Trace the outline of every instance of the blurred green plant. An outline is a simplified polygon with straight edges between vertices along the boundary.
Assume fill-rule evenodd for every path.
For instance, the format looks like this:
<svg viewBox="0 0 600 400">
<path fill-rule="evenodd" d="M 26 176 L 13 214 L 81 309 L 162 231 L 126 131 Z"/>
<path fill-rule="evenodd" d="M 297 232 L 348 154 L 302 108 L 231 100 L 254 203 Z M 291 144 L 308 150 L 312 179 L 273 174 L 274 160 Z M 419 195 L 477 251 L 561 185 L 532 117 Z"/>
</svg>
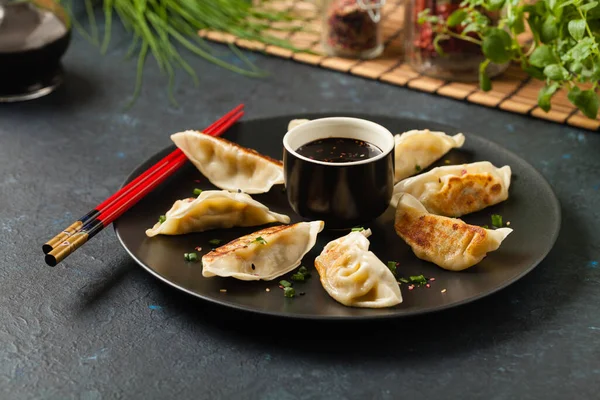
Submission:
<svg viewBox="0 0 600 400">
<path fill-rule="evenodd" d="M 133 37 L 128 53 L 128 58 L 137 53 L 137 75 L 131 104 L 138 98 L 143 80 L 143 69 L 148 55 L 153 55 L 162 73 L 167 75 L 169 82 L 168 88 L 170 101 L 176 104 L 173 94 L 175 74 L 178 69 L 185 71 L 193 80 L 196 86 L 199 82 L 197 73 L 181 54 L 183 50 L 236 73 L 252 77 L 261 77 L 266 75 L 266 71 L 261 70 L 245 56 L 243 52 L 232 43 L 228 44 L 229 48 L 243 63 L 241 67 L 218 56 L 205 40 L 198 35 L 199 30 L 213 30 L 231 34 L 244 39 L 275 45 L 297 51 L 289 42 L 265 33 L 267 29 L 290 31 L 299 29 L 291 24 L 280 24 L 274 28 L 271 23 L 277 21 L 292 21 L 293 17 L 289 13 L 279 11 L 268 7 L 269 0 L 254 1 L 244 0 L 101 0 L 104 17 L 104 34 L 100 37 L 92 0 L 84 0 L 89 26 L 87 30 L 73 17 L 73 0 L 58 0 L 72 16 L 74 28 L 91 42 L 99 46 L 103 54 L 108 50 L 111 40 L 112 26 L 115 14 L 126 29 Z"/>
<path fill-rule="evenodd" d="M 487 66 L 492 62 L 500 64 L 513 61 L 519 63 L 522 69 L 532 77 L 547 82 L 538 94 L 538 105 L 547 112 L 551 109 L 551 98 L 560 88 L 568 89 L 568 99 L 585 115 L 590 118 L 596 118 L 599 106 L 599 99 L 595 91 L 600 79 L 600 51 L 597 43 L 600 38 L 600 9 L 598 1 L 580 0 L 539 0 L 530 4 L 526 3 L 521 0 L 464 0 L 461 4 L 461 8 L 455 11 L 445 20 L 431 14 L 429 9 L 423 11 L 419 16 L 419 24 L 430 23 L 437 36 L 437 42 L 452 37 L 479 44 L 486 59 L 480 65 L 480 88 L 488 92 L 492 87 L 492 83 L 486 73 Z M 517 39 L 520 34 L 526 31 L 526 24 L 529 28 L 533 37 L 532 41 L 523 48 Z M 500 18 L 497 25 L 493 26 L 485 12 L 500 12 Z M 456 33 L 452 28 L 460 25 L 464 28 L 461 33 Z"/>
</svg>

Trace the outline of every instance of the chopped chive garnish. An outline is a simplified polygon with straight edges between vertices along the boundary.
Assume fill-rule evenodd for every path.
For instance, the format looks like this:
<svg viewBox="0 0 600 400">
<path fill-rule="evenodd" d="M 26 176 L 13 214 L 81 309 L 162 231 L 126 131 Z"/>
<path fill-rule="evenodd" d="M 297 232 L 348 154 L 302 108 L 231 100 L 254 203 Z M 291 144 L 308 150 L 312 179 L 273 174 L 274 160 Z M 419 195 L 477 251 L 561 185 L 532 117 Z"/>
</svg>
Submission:
<svg viewBox="0 0 600 400">
<path fill-rule="evenodd" d="M 421 285 L 427 284 L 427 280 L 423 275 L 420 275 L 416 276 L 410 276 L 409 279 L 410 283 Z"/>
<path fill-rule="evenodd" d="M 161 224 L 165 222 L 166 220 L 166 216 L 164 215 L 160 215 L 158 220 Z"/>
<path fill-rule="evenodd" d="M 420 169 L 422 169 L 420 165 L 415 165 L 415 170 L 418 172 L 422 170 Z"/>
<path fill-rule="evenodd" d="M 482 228 L 487 229 L 489 229 L 489 226 L 487 225 L 483 225 Z"/>
<path fill-rule="evenodd" d="M 281 280 L 279 283 L 279 285 L 283 286 L 284 288 L 287 287 L 291 287 L 292 285 L 289 281 L 285 280 Z"/>
<path fill-rule="evenodd" d="M 311 277 L 311 273 L 308 271 L 306 267 L 302 266 L 298 269 L 298 273 L 299 273 L 305 276 L 305 278 L 309 278 Z"/>
<path fill-rule="evenodd" d="M 211 239 L 213 240 L 209 240 L 208 243 L 214 246 L 218 246 L 222 241 L 219 239 Z"/>
<path fill-rule="evenodd" d="M 198 257 L 196 253 L 188 253 L 188 261 L 195 262 L 199 261 L 198 260 Z"/>
<path fill-rule="evenodd" d="M 198 188 L 195 188 L 193 191 L 193 195 L 195 196 L 199 196 L 202 192 L 202 190 Z"/>
<path fill-rule="evenodd" d="M 184 259 L 187 261 L 189 261 L 189 253 L 184 253 Z"/>
<path fill-rule="evenodd" d="M 353 232 L 360 232 L 365 230 L 364 227 L 355 227 L 350 230 Z"/>
<path fill-rule="evenodd" d="M 285 287 L 284 290 L 284 296 L 289 298 L 293 298 L 295 295 L 295 289 L 291 287 Z"/>
<path fill-rule="evenodd" d="M 409 282 L 407 279 L 403 278 L 399 278 L 399 281 L 403 283 L 408 284 Z"/>
<path fill-rule="evenodd" d="M 296 282 L 304 282 L 305 280 L 305 275 L 301 273 L 297 272 L 299 273 L 295 273 L 291 276 L 291 280 L 295 281 Z"/>
<path fill-rule="evenodd" d="M 499 228 L 503 226 L 503 223 L 502 216 L 497 214 L 492 214 L 491 218 L 492 222 L 492 225 L 497 228 Z"/>
<path fill-rule="evenodd" d="M 267 241 L 263 238 L 260 236 L 258 237 L 250 243 L 255 243 L 253 242 L 259 243 L 265 245 L 267 244 Z"/>
<path fill-rule="evenodd" d="M 397 270 L 397 263 L 393 261 L 388 261 L 387 264 L 387 266 L 395 277 Z"/>
</svg>

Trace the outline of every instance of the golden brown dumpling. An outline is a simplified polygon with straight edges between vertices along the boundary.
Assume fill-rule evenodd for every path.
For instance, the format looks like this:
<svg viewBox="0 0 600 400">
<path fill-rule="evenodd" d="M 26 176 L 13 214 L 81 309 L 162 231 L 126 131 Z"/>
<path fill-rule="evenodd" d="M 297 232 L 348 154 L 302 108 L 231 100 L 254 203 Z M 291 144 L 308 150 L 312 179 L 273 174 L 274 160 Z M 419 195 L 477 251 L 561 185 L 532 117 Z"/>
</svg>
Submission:
<svg viewBox="0 0 600 400">
<path fill-rule="evenodd" d="M 430 261 L 444 269 L 455 271 L 463 270 L 477 264 L 490 252 L 497 250 L 504 239 L 513 231 L 509 228 L 503 228 L 491 230 L 476 226 L 467 224 L 461 220 L 430 214 L 418 200 L 409 194 L 402 194 L 398 203 L 395 218 L 395 229 L 397 234 L 410 246 L 417 257 L 423 260 Z"/>
<path fill-rule="evenodd" d="M 212 277 L 217 276 L 234 278 L 247 281 L 254 280 L 272 280 L 290 271 L 299 266 L 304 255 L 315 245 L 318 233 L 322 231 L 325 222 L 318 221 L 302 222 L 294 224 L 270 227 L 244 236 L 230 242 L 210 252 L 202 257 L 203 269 L 202 273 L 204 277 Z"/>
<path fill-rule="evenodd" d="M 508 198 L 511 179 L 511 169 L 508 165 L 498 169 L 491 162 L 484 161 L 468 164 L 439 167 L 428 172 L 399 182 L 394 188 L 394 196 L 392 200 L 393 206 L 397 203 L 399 196 L 403 193 L 407 193 L 417 198 L 430 213 L 447 216 L 457 217 L 481 210 L 487 207 L 503 201 Z"/>
</svg>

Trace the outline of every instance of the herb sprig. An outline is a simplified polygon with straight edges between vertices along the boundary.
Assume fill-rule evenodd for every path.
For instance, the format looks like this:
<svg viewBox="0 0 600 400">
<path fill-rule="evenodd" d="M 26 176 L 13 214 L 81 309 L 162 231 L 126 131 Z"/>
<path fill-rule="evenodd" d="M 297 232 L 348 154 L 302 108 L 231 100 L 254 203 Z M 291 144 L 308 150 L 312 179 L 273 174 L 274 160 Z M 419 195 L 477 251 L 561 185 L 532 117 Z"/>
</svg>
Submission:
<svg viewBox="0 0 600 400">
<path fill-rule="evenodd" d="M 455 11 L 445 20 L 438 16 L 431 14 L 428 8 L 419 14 L 419 24 L 427 23 L 432 25 L 433 31 L 437 33 L 434 44 L 439 53 L 443 55 L 438 42 L 452 38 L 460 39 L 480 45 L 485 59 L 480 65 L 480 88 L 485 91 L 491 90 L 492 84 L 487 74 L 487 67 L 491 62 L 501 64 L 512 61 L 518 62 L 523 70 L 534 78 L 545 81 L 545 85 L 538 94 L 538 106 L 546 112 L 551 109 L 551 98 L 560 88 L 568 91 L 568 99 L 585 115 L 590 118 L 596 118 L 600 102 L 595 90 L 600 79 L 600 50 L 598 40 L 600 36 L 600 9 L 598 1 L 580 0 L 539 0 L 532 4 L 528 4 L 520 0 L 463 0 L 460 8 Z M 534 39 L 523 48 L 518 40 L 518 35 L 526 31 L 528 25 Z M 491 24 L 487 12 L 495 12 L 504 10 L 499 19 L 496 27 Z M 462 32 L 458 33 L 452 28 L 462 26 Z"/>
<path fill-rule="evenodd" d="M 72 18 L 75 29 L 93 44 L 99 47 L 102 54 L 106 53 L 110 44 L 113 23 L 117 16 L 130 35 L 132 39 L 127 58 L 137 54 L 137 77 L 134 84 L 134 94 L 129 106 L 136 100 L 141 91 L 144 66 L 149 56 L 153 56 L 158 64 L 160 71 L 168 77 L 168 94 L 172 103 L 177 104 L 174 95 L 175 72 L 180 69 L 188 74 L 197 86 L 199 82 L 198 74 L 185 59 L 182 51 L 202 58 L 221 67 L 242 75 L 253 77 L 264 77 L 267 73 L 260 69 L 232 43 L 228 43 L 231 53 L 241 61 L 227 61 L 223 54 L 217 54 L 197 32 L 204 30 L 212 30 L 234 35 L 242 39 L 274 45 L 296 51 L 299 50 L 287 40 L 278 38 L 267 30 L 294 31 L 299 29 L 293 22 L 292 13 L 279 11 L 262 1 L 256 2 L 243 0 L 101 0 L 104 16 L 104 35 L 101 39 L 91 0 L 85 0 L 89 29 L 88 33 L 76 19 Z M 73 15 L 73 0 L 58 0 L 72 17 Z M 277 28 L 272 27 L 270 22 L 278 22 Z"/>
</svg>

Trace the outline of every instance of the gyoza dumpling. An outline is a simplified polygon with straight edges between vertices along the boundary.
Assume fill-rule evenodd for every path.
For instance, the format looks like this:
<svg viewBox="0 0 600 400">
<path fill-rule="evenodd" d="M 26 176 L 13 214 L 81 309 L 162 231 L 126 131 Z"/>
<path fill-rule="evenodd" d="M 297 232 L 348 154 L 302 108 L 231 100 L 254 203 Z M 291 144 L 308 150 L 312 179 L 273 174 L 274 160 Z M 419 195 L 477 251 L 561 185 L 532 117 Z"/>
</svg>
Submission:
<svg viewBox="0 0 600 400">
<path fill-rule="evenodd" d="M 455 271 L 463 270 L 478 263 L 490 252 L 497 250 L 504 239 L 513 231 L 509 228 L 502 228 L 494 230 L 485 229 L 481 227 L 467 224 L 461 220 L 430 214 L 418 200 L 409 194 L 402 194 L 399 200 L 395 217 L 395 229 L 397 234 L 410 246 L 417 257 L 423 260 L 432 262 L 444 269 Z"/>
<path fill-rule="evenodd" d="M 165 214 L 166 220 L 155 224 L 153 228 L 146 230 L 146 235 L 152 237 L 160 234 L 167 235 L 176 235 L 194 232 L 200 232 L 220 228 L 243 227 L 254 226 L 277 222 L 288 224 L 291 220 L 288 216 L 272 212 L 264 205 L 244 193 L 232 193 L 224 190 L 220 191 L 215 190 L 211 191 L 204 191 L 196 198 L 177 200 L 169 211 Z"/>
<path fill-rule="evenodd" d="M 242 280 L 271 280 L 284 274 L 299 266 L 303 257 L 315 244 L 318 233 L 322 231 L 324 225 L 324 221 L 314 221 L 270 227 L 236 239 L 210 252 L 202 257 L 203 269 L 202 273 L 204 277 L 220 276 L 225 277 L 232 277 Z"/>
<path fill-rule="evenodd" d="M 288 131 L 292 129 L 297 126 L 310 121 L 309 119 L 292 119 L 288 124 Z"/>
<path fill-rule="evenodd" d="M 427 168 L 453 148 L 460 148 L 464 144 L 465 138 L 462 133 L 450 136 L 442 132 L 431 131 L 427 130 L 413 130 L 405 132 L 400 135 L 395 135 L 395 181 L 397 182 L 415 174 L 421 170 Z"/>
<path fill-rule="evenodd" d="M 403 180 L 395 185 L 391 205 L 396 205 L 401 193 L 407 193 L 417 198 L 430 213 L 447 216 L 457 217 L 477 211 L 506 200 L 511 181 L 511 169 L 508 165 L 498 169 L 491 162 L 484 161 L 468 164 L 438 167 L 426 173 Z"/>
<path fill-rule="evenodd" d="M 219 188 L 231 191 L 241 191 L 252 194 L 268 192 L 274 184 L 284 184 L 283 164 L 279 161 L 258 153 L 254 150 L 242 147 L 225 139 L 208 135 L 198 131 L 188 130 L 171 135 L 171 139 L 176 145 L 210 182 Z"/>
<path fill-rule="evenodd" d="M 337 301 L 346 306 L 369 308 L 380 308 L 389 307 L 402 303 L 402 298 L 399 286 L 394 276 L 387 266 L 368 249 L 370 244 L 367 238 L 371 234 L 370 230 L 359 232 L 352 232 L 327 244 L 320 255 L 315 260 L 315 266 L 319 274 L 322 285 L 329 295 Z"/>
</svg>

